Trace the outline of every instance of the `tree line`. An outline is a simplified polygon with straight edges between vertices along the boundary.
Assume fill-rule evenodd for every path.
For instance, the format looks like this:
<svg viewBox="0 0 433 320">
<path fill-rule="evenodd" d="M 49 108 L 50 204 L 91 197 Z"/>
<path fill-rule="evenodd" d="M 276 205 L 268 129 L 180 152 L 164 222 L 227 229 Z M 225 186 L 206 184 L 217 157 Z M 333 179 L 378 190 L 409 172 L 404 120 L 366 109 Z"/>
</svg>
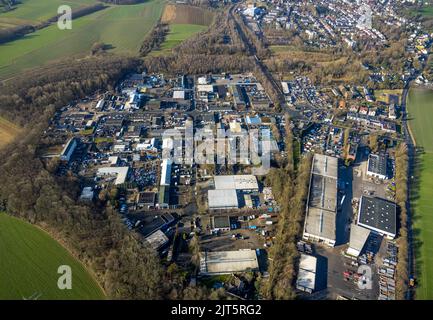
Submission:
<svg viewBox="0 0 433 320">
<path fill-rule="evenodd" d="M 407 209 L 408 193 L 408 161 L 407 146 L 405 143 L 401 143 L 398 147 L 395 154 L 395 163 L 396 171 L 395 175 L 396 191 L 396 201 L 399 210 L 400 222 L 399 239 L 397 240 L 398 246 L 398 262 L 396 270 L 396 298 L 402 300 L 406 298 L 405 296 L 408 290 L 409 280 L 408 266 L 409 262 L 408 249 L 409 245 L 408 240 Z"/>
<path fill-rule="evenodd" d="M 158 22 L 143 42 L 143 43 L 140 49 L 140 55 L 145 56 L 151 52 L 151 51 L 159 49 L 162 43 L 164 42 L 167 35 L 169 31 L 169 27 L 168 24 Z"/>
<path fill-rule="evenodd" d="M 296 243 L 301 237 L 302 233 L 306 202 L 308 194 L 308 186 L 311 163 L 311 155 L 309 154 L 303 157 L 297 167 L 294 162 L 293 136 L 290 126 L 290 118 L 286 114 L 286 135 L 285 139 L 286 143 L 287 158 L 286 165 L 278 168 L 272 168 L 266 179 L 267 184 L 271 186 L 273 194 L 280 207 L 278 226 L 274 242 L 269 253 L 271 260 L 269 271 L 270 276 L 267 281 L 261 280 L 261 284 L 259 287 L 261 294 L 265 299 L 276 299 L 281 300 L 294 299 L 296 295 L 294 286 L 296 278 L 296 271 L 299 261 L 299 254 L 296 247 Z"/>
</svg>

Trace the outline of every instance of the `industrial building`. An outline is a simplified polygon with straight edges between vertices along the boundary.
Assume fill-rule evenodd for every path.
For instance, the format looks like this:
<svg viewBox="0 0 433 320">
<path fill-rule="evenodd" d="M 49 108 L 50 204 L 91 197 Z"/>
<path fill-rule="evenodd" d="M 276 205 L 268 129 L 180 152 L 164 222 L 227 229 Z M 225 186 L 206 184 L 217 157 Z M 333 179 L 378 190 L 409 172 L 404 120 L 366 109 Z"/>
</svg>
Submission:
<svg viewBox="0 0 433 320">
<path fill-rule="evenodd" d="M 159 230 L 163 231 L 175 221 L 175 217 L 168 213 L 160 215 L 153 215 L 141 216 L 138 221 L 138 231 L 145 237 L 147 237 Z"/>
<path fill-rule="evenodd" d="M 354 224 L 351 225 L 349 246 L 346 252 L 349 255 L 356 257 L 358 257 L 361 253 L 370 234 L 370 230 L 361 226 Z"/>
<path fill-rule="evenodd" d="M 69 162 L 72 156 L 78 145 L 78 141 L 75 137 L 71 139 L 68 142 L 65 146 L 60 155 L 60 159 L 63 161 Z"/>
<path fill-rule="evenodd" d="M 145 241 L 150 245 L 152 249 L 157 250 L 158 250 L 165 246 L 169 241 L 168 237 L 160 230 L 157 230 L 157 231 L 151 234 L 145 238 Z"/>
<path fill-rule="evenodd" d="M 231 229 L 231 225 L 230 218 L 229 216 L 215 216 L 211 218 L 211 225 L 212 231 L 228 231 Z"/>
<path fill-rule="evenodd" d="M 362 196 L 360 202 L 357 221 L 357 224 L 383 236 L 385 236 L 390 239 L 394 239 L 396 235 L 396 221 L 397 217 L 396 208 L 396 204 L 380 198 L 377 198 Z"/>
<path fill-rule="evenodd" d="M 155 205 L 155 200 L 156 196 L 155 192 L 139 192 L 137 196 L 137 203 L 138 207 L 142 208 L 144 207 L 148 209 L 154 207 Z"/>
<path fill-rule="evenodd" d="M 368 160 L 367 169 L 367 173 L 366 171 L 367 176 L 374 177 L 383 180 L 387 179 L 387 163 L 388 159 L 386 154 L 370 154 Z"/>
<path fill-rule="evenodd" d="M 225 189 L 221 190 L 217 189 L 218 190 L 208 190 L 208 203 L 209 209 L 217 210 L 220 209 L 237 209 L 239 206 L 237 193 L 235 189 Z"/>
<path fill-rule="evenodd" d="M 259 187 L 258 186 L 257 178 L 253 175 L 224 175 L 220 176 L 215 176 L 214 179 L 215 189 L 224 190 L 230 189 L 246 191 L 258 191 Z"/>
<path fill-rule="evenodd" d="M 159 190 L 158 199 L 158 207 L 161 208 L 168 208 L 169 206 L 169 198 L 170 186 L 161 185 Z"/>
<path fill-rule="evenodd" d="M 171 177 L 172 163 L 170 159 L 164 159 L 161 166 L 162 166 L 161 175 L 160 185 L 163 186 L 170 186 L 171 182 Z"/>
<path fill-rule="evenodd" d="M 211 252 L 201 252 L 200 257 L 200 275 L 218 275 L 249 271 L 255 271 L 259 270 L 258 260 L 256 250 L 248 249 L 244 249 L 246 250 Z"/>
<path fill-rule="evenodd" d="M 317 154 L 313 157 L 307 206 L 304 228 L 303 239 L 312 241 L 323 242 L 327 245 L 334 246 L 336 241 L 336 227 L 337 207 L 338 163 L 338 158 Z"/>
<path fill-rule="evenodd" d="M 98 169 L 97 174 L 99 176 L 116 176 L 115 183 L 115 185 L 119 185 L 125 183 L 127 179 L 129 171 L 129 167 L 104 167 Z"/>
<path fill-rule="evenodd" d="M 316 286 L 316 278 L 317 262 L 317 258 L 313 256 L 301 253 L 298 275 L 296 283 L 296 289 L 311 293 L 315 290 Z"/>
<path fill-rule="evenodd" d="M 241 205 L 239 199 L 243 200 L 242 192 L 258 192 L 259 188 L 256 176 L 252 175 L 225 175 L 221 176 L 215 176 L 214 179 L 215 190 L 208 190 L 208 203 L 209 209 L 219 210 L 220 209 L 238 209 Z"/>
</svg>

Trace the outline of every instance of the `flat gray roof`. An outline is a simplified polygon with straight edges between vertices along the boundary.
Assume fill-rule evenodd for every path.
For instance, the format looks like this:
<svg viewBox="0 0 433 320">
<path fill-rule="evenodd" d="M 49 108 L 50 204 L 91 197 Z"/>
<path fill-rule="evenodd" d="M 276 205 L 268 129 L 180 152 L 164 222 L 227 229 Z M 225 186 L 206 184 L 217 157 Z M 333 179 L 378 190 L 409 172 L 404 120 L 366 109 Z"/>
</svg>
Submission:
<svg viewBox="0 0 433 320">
<path fill-rule="evenodd" d="M 328 156 L 319 154 L 314 154 L 312 166 L 312 173 L 333 178 L 337 180 L 338 174 L 338 158 Z"/>
<path fill-rule="evenodd" d="M 319 208 L 335 212 L 337 205 L 337 181 L 336 179 L 324 177 L 319 175 L 313 174 L 311 178 L 310 195 L 308 204 L 311 207 Z"/>
<path fill-rule="evenodd" d="M 258 190 L 258 185 L 256 176 L 252 175 L 223 175 L 221 176 L 214 176 L 215 189 L 226 189 L 247 190 Z"/>
<path fill-rule="evenodd" d="M 336 237 L 336 214 L 337 213 L 317 208 L 312 207 L 308 209 L 308 213 L 306 218 L 305 223 L 304 233 L 331 240 L 335 241 Z"/>
<path fill-rule="evenodd" d="M 213 228 L 230 228 L 230 217 L 228 216 L 215 216 L 213 217 L 212 218 L 213 224 Z"/>
<path fill-rule="evenodd" d="M 221 189 L 223 190 L 218 189 L 216 190 L 208 190 L 208 204 L 210 209 L 227 208 L 238 208 L 239 205 L 238 200 L 237 193 L 235 189 Z"/>
<path fill-rule="evenodd" d="M 367 240 L 370 233 L 370 230 L 361 226 L 360 226 L 353 224 L 351 226 L 349 248 L 353 249 L 359 253 L 361 252 Z"/>
<path fill-rule="evenodd" d="M 247 249 L 245 250 L 231 251 L 209 252 L 201 252 L 200 257 L 200 273 L 204 275 L 221 274 L 229 274 L 235 272 L 241 272 L 249 270 L 258 270 L 259 268 L 256 250 Z"/>
<path fill-rule="evenodd" d="M 337 203 L 338 192 L 337 188 L 338 174 L 338 158 L 318 154 L 314 154 L 311 175 L 307 211 L 304 228 L 304 234 L 306 234 L 328 240 L 336 241 L 336 225 Z"/>
</svg>

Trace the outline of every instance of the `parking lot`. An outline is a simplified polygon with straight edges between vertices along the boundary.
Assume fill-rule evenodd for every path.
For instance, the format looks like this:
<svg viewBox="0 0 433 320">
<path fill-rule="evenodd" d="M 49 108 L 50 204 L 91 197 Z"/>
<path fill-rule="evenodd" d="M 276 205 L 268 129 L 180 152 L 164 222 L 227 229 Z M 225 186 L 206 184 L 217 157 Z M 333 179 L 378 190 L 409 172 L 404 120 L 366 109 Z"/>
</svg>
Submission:
<svg viewBox="0 0 433 320">
<path fill-rule="evenodd" d="M 337 299 L 338 296 L 343 296 L 350 299 L 369 300 L 376 300 L 378 296 L 378 283 L 377 268 L 375 264 L 370 265 L 372 272 L 372 289 L 361 289 L 358 285 L 358 280 L 356 275 L 358 271 L 358 267 L 355 259 L 346 257 L 342 254 L 348 246 L 339 246 L 334 248 L 316 247 L 316 254 L 320 259 L 324 259 L 326 266 L 326 276 L 327 274 L 326 285 L 327 289 L 313 294 L 310 298 L 315 299 Z M 351 274 L 345 277 L 345 273 Z"/>
</svg>

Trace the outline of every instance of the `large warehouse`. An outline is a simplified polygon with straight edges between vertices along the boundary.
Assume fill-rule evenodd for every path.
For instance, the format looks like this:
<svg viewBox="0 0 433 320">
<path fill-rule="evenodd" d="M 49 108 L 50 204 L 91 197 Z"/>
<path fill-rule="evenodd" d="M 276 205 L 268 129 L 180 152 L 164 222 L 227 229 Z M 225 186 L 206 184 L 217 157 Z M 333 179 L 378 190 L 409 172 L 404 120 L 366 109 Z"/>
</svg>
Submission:
<svg viewBox="0 0 433 320">
<path fill-rule="evenodd" d="M 259 270 L 257 255 L 256 251 L 251 249 L 244 249 L 246 250 L 211 252 L 201 252 L 200 257 L 200 275 L 210 275 L 229 274 L 239 272 Z"/>
<path fill-rule="evenodd" d="M 395 238 L 396 234 L 396 204 L 380 198 L 377 198 L 362 196 L 360 202 L 357 221 L 357 225 L 364 227 L 373 231 L 381 235 L 391 239 Z"/>
<path fill-rule="evenodd" d="M 246 191 L 258 191 L 259 188 L 256 176 L 252 175 L 224 175 L 220 176 L 215 176 L 214 179 L 215 189 L 225 190 L 228 189 L 232 189 Z"/>
<path fill-rule="evenodd" d="M 336 240 L 337 197 L 338 167 L 338 158 L 328 156 L 319 154 L 315 154 L 313 160 L 311 172 L 310 183 L 303 237 L 306 240 L 321 242 L 334 247 Z"/>
<path fill-rule="evenodd" d="M 236 190 L 232 189 L 222 190 L 216 189 L 218 190 L 208 190 L 208 201 L 209 209 L 234 209 L 238 208 L 239 204 L 238 203 L 238 198 Z"/>
<path fill-rule="evenodd" d="M 214 179 L 215 190 L 208 190 L 208 203 L 209 209 L 219 210 L 220 209 L 236 209 L 242 206 L 239 202 L 239 198 L 243 200 L 242 192 L 257 192 L 259 188 L 256 176 L 252 175 L 224 175 L 222 176 L 215 176 Z"/>
</svg>

